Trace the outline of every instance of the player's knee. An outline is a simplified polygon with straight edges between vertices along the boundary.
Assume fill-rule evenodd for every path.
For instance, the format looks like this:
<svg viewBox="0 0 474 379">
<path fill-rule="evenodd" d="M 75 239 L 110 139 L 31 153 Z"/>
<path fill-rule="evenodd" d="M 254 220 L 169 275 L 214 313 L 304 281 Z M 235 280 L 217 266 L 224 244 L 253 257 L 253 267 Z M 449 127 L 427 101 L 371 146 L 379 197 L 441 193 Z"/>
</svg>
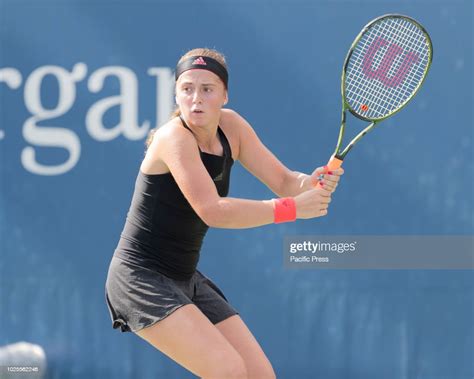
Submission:
<svg viewBox="0 0 474 379">
<path fill-rule="evenodd" d="M 221 378 L 238 379 L 248 379 L 248 374 L 247 369 L 244 360 L 238 355 L 230 357 L 226 357 L 217 365 L 213 368 L 209 368 L 209 372 L 204 377 L 207 379 L 217 379 Z"/>
</svg>

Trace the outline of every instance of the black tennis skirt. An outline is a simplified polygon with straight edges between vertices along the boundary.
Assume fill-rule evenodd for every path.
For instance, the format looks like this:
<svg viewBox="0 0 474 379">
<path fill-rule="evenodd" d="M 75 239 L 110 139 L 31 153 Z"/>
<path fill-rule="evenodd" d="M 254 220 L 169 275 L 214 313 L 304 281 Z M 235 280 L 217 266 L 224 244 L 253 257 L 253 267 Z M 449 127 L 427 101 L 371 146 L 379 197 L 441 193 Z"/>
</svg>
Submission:
<svg viewBox="0 0 474 379">
<path fill-rule="evenodd" d="M 105 289 L 105 296 L 114 329 L 120 328 L 122 332 L 135 332 L 152 325 L 166 317 L 182 306 L 189 304 L 195 304 L 214 325 L 238 313 L 229 303 L 220 289 L 208 278 L 197 270 L 189 280 L 176 280 L 168 277 L 156 271 L 130 263 L 114 256 L 110 264 Z"/>
</svg>

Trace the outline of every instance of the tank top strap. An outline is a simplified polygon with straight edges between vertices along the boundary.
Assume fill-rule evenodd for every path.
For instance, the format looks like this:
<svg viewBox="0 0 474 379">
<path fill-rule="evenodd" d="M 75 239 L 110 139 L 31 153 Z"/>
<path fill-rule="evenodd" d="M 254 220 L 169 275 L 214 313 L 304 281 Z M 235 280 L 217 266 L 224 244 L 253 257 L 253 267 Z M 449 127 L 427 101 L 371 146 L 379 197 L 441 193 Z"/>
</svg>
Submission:
<svg viewBox="0 0 474 379">
<path fill-rule="evenodd" d="M 224 156 L 226 158 L 232 158 L 232 154 L 230 144 L 225 134 L 220 126 L 218 124 L 218 132 L 222 146 L 223 146 Z"/>
</svg>

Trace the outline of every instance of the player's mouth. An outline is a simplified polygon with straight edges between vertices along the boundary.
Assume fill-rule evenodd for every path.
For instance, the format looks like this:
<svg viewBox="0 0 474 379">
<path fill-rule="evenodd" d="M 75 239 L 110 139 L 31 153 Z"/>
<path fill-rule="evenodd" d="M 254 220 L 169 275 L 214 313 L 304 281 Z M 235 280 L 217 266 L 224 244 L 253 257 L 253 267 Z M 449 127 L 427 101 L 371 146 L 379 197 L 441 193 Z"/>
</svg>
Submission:
<svg viewBox="0 0 474 379">
<path fill-rule="evenodd" d="M 204 113 L 203 111 L 198 109 L 196 109 L 192 110 L 192 113 L 195 114 L 200 114 Z"/>
</svg>

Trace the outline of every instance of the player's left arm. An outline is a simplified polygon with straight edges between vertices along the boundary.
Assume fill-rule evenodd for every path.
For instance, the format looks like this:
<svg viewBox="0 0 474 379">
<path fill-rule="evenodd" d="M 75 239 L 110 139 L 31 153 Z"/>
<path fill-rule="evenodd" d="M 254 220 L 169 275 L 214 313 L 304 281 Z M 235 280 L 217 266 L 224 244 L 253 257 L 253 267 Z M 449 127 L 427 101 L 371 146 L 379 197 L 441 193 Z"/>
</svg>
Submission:
<svg viewBox="0 0 474 379">
<path fill-rule="evenodd" d="M 231 110 L 226 110 L 226 116 L 229 117 L 233 128 L 238 131 L 239 147 L 239 153 L 237 158 L 245 168 L 269 188 L 274 193 L 280 197 L 294 196 L 311 189 L 316 183 L 315 179 L 320 173 L 324 172 L 324 168 L 317 169 L 317 174 L 308 175 L 300 172 L 290 170 L 263 144 L 251 126 L 242 116 Z M 336 184 L 329 183 L 330 179 L 330 175 L 326 175 L 328 184 L 332 189 Z M 338 179 L 337 175 L 333 175 Z"/>
</svg>

